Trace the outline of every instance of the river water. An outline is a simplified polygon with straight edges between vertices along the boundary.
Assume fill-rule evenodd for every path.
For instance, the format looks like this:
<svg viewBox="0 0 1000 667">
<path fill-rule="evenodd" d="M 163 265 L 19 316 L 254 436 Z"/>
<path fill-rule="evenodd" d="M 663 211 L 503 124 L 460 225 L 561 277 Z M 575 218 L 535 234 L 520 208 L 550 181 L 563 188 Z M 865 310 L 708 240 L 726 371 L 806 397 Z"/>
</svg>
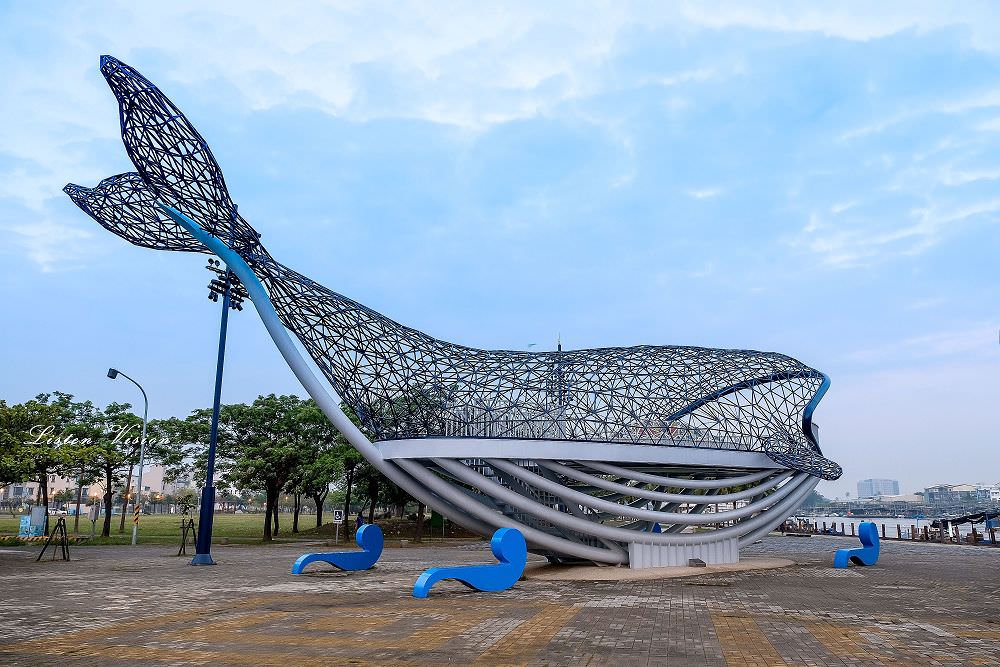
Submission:
<svg viewBox="0 0 1000 667">
<path fill-rule="evenodd" d="M 835 525 L 835 530 L 840 530 L 842 524 L 847 535 L 851 535 L 851 524 L 854 523 L 854 534 L 857 535 L 858 526 L 862 522 L 869 521 L 875 523 L 881 535 L 883 523 L 885 526 L 885 538 L 895 538 L 897 534 L 897 526 L 899 526 L 904 538 L 908 538 L 911 531 L 915 525 L 918 537 L 923 533 L 923 526 L 927 527 L 932 539 L 937 541 L 937 529 L 931 527 L 931 519 L 921 519 L 882 517 L 872 517 L 814 516 L 794 515 L 789 519 L 797 523 L 799 519 L 812 522 L 822 528 L 824 521 L 829 529 Z M 963 537 L 972 533 L 972 525 L 967 523 L 959 526 L 960 533 Z M 988 535 L 984 523 L 976 524 L 976 531 L 979 536 Z M 1000 540 L 1000 532 L 997 539 Z"/>
</svg>

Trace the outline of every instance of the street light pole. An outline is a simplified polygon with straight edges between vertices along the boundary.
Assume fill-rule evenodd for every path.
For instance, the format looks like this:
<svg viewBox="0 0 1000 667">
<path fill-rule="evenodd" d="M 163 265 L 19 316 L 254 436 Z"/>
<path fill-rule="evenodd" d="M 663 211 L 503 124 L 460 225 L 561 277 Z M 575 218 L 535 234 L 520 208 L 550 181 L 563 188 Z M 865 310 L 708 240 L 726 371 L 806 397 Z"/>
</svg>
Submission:
<svg viewBox="0 0 1000 667">
<path fill-rule="evenodd" d="M 140 384 L 124 373 L 113 368 L 109 368 L 107 375 L 109 379 L 116 379 L 118 375 L 124 377 L 137 386 L 142 394 L 144 401 L 144 407 L 143 422 L 140 440 L 140 457 L 136 482 L 136 507 L 141 507 L 141 501 L 142 481 L 144 461 L 144 447 L 146 440 L 146 434 L 148 418 L 148 399 L 146 393 Z M 136 519 L 133 524 L 131 543 L 132 547 L 137 544 L 138 522 Z"/>
<path fill-rule="evenodd" d="M 221 407 L 221 396 L 229 311 L 231 307 L 242 311 L 242 303 L 245 293 L 235 276 L 227 269 L 223 271 L 218 260 L 210 259 L 208 268 L 220 276 L 210 282 L 210 299 L 217 301 L 220 293 L 222 297 L 222 309 L 212 416 L 205 486 L 202 493 L 200 505 L 199 522 L 196 544 L 196 553 L 190 565 L 215 565 L 211 552 L 215 499 L 214 473 L 218 433 L 218 426 Z"/>
</svg>

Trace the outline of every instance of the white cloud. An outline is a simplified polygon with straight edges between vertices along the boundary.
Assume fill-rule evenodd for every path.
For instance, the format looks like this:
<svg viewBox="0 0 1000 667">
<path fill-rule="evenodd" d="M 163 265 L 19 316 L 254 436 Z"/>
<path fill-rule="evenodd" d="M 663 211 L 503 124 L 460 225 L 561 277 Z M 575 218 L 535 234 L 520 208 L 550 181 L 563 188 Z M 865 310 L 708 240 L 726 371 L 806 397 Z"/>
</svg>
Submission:
<svg viewBox="0 0 1000 667">
<path fill-rule="evenodd" d="M 946 304 L 948 300 L 941 296 L 934 296 L 915 300 L 905 305 L 908 310 L 924 310 L 937 308 Z"/>
<path fill-rule="evenodd" d="M 716 267 L 715 262 L 709 261 L 704 263 L 699 267 L 688 271 L 686 275 L 690 278 L 695 279 L 705 278 L 714 274 Z"/>
<path fill-rule="evenodd" d="M 981 91 L 955 98 L 945 98 L 909 106 L 901 111 L 872 123 L 843 131 L 838 138 L 842 141 L 850 141 L 880 133 L 901 123 L 932 114 L 957 115 L 1000 107 L 1000 89 Z M 978 125 L 982 129 L 991 130 L 990 122 Z"/>
<path fill-rule="evenodd" d="M 926 333 L 875 347 L 856 351 L 848 354 L 847 358 L 852 361 L 867 362 L 892 363 L 902 359 L 909 361 L 941 358 L 971 354 L 988 358 L 991 352 L 995 354 L 998 343 L 998 328 L 996 323 L 979 323 L 968 327 Z"/>
<path fill-rule="evenodd" d="M 964 3 L 959 5 L 948 5 L 924 1 L 868 3 L 847 1 L 829 4 L 820 4 L 801 0 L 796 2 L 780 2 L 738 3 L 720 6 L 693 2 L 685 3 L 681 11 L 683 17 L 696 25 L 715 28 L 737 27 L 778 32 L 811 32 L 853 41 L 867 41 L 911 30 L 920 33 L 951 27 L 959 27 L 969 35 L 969 46 L 990 51 L 1000 50 L 1000 29 L 997 25 L 995 11 L 987 4 Z"/>
<path fill-rule="evenodd" d="M 918 255 L 936 246 L 944 240 L 978 224 L 1000 225 L 1000 198 L 971 200 L 971 196 L 948 198 L 935 197 L 925 191 L 921 193 L 921 184 L 912 184 L 905 188 L 907 194 L 924 196 L 925 204 L 911 209 L 900 220 L 886 219 L 884 215 L 865 211 L 855 211 L 851 217 L 838 216 L 843 212 L 855 209 L 856 202 L 842 209 L 839 204 L 830 208 L 833 218 L 829 219 L 814 211 L 810 213 L 808 222 L 789 242 L 794 247 L 802 248 L 817 255 L 826 266 L 842 269 L 874 264 L 897 257 Z M 894 190 L 905 190 L 897 184 Z"/>
<path fill-rule="evenodd" d="M 46 217 L 35 220 L 30 223 L 10 225 L 0 228 L 9 233 L 14 243 L 23 249 L 28 258 L 35 262 L 44 273 L 76 268 L 83 259 L 91 254 L 89 241 L 93 238 L 92 233 L 74 225 L 65 225 Z"/>
<path fill-rule="evenodd" d="M 958 170 L 951 168 L 947 168 L 940 174 L 940 183 L 950 186 L 963 185 L 980 181 L 991 181 L 1000 180 L 1000 168 L 978 169 Z"/>
<path fill-rule="evenodd" d="M 651 79 L 649 80 L 665 87 L 670 87 L 690 82 L 701 82 L 718 79 L 722 77 L 722 72 L 716 68 L 698 68 Z M 738 68 L 733 71 L 734 74 L 742 71 L 742 68 Z"/>
<path fill-rule="evenodd" d="M 135 65 L 182 102 L 192 89 L 236 90 L 238 106 L 257 110 L 280 106 L 309 107 L 350 120 L 364 121 L 382 117 L 411 118 L 446 124 L 474 132 L 514 120 L 564 113 L 606 124 L 611 134 L 629 135 L 612 120 L 578 108 L 577 102 L 651 82 L 672 89 L 659 103 L 675 111 L 694 108 L 697 102 L 685 87 L 745 74 L 751 69 L 737 56 L 722 54 L 716 60 L 679 61 L 658 75 L 610 66 L 637 32 L 667 31 L 688 41 L 728 26 L 760 31 L 811 32 L 847 40 L 866 41 L 906 31 L 925 32 L 958 26 L 969 34 L 969 46 L 994 52 L 1000 45 L 1000 28 L 988 8 L 902 4 L 818 6 L 812 3 L 737 5 L 709 8 L 695 2 L 676 5 L 467 5 L 348 3 L 327 6 L 309 2 L 254 3 L 183 0 L 167 4 L 137 4 L 118 0 L 96 12 L 82 5 L 25 9 L 40 49 L 24 54 L 13 44 L 0 45 L 7 75 L 0 103 L 0 155 L 15 163 L 0 168 L 0 196 L 39 211 L 66 181 L 94 182 L 129 165 L 98 158 L 91 147 L 116 138 L 114 102 L 97 74 L 97 56 L 105 51 Z M 866 231 L 847 229 L 810 237 L 802 243 L 837 265 L 850 265 L 869 256 L 868 250 L 909 238 L 933 239 L 925 221 L 907 229 Z M 985 91 L 942 102 L 920 111 L 954 113 L 1000 106 L 1000 92 Z M 864 136 L 899 121 L 891 118 L 870 127 L 844 133 L 845 137 Z M 709 186 L 688 191 L 695 200 L 717 197 L 723 189 Z M 613 186 L 631 184 L 636 172 L 626 170 Z M 13 21 L 20 12 L 7 10 Z"/>
<path fill-rule="evenodd" d="M 690 190 L 686 193 L 693 198 L 698 199 L 707 199 L 716 197 L 723 193 L 723 189 L 720 187 L 711 187 L 699 189 Z"/>
</svg>

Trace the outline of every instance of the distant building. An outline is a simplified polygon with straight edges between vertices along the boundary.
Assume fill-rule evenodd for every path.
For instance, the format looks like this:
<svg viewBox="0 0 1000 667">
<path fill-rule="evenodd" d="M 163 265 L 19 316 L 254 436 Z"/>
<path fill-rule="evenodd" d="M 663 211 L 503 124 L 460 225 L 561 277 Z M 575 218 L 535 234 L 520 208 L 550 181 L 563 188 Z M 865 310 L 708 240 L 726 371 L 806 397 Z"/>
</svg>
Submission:
<svg viewBox="0 0 1000 667">
<path fill-rule="evenodd" d="M 892 503 L 902 503 L 919 504 L 923 502 L 923 493 L 916 493 L 914 494 L 888 495 L 881 496 L 880 500 Z"/>
<path fill-rule="evenodd" d="M 33 501 L 38 491 L 38 484 L 33 482 L 22 482 L 13 484 L 8 486 L 0 487 L 0 501 L 21 502 Z"/>
<path fill-rule="evenodd" d="M 992 492 L 989 487 L 973 484 L 962 484 L 950 485 L 942 484 L 926 488 L 924 496 L 928 504 L 985 504 L 990 503 Z"/>
<path fill-rule="evenodd" d="M 857 496 L 859 499 L 880 497 L 883 496 L 893 496 L 900 495 L 898 480 L 884 479 L 866 479 L 857 483 Z"/>
<path fill-rule="evenodd" d="M 177 493 L 181 489 L 195 486 L 190 475 L 184 475 L 171 482 L 165 481 L 166 467 L 159 465 L 147 465 L 144 469 L 142 489 L 144 494 L 149 494 L 153 500 Z M 51 474 L 48 480 L 49 507 L 56 510 L 62 505 L 70 506 L 76 501 L 77 479 Z M 17 504 L 41 501 L 38 482 L 22 482 L 0 487 L 0 502 Z M 94 499 L 101 499 L 104 493 L 103 481 L 99 480 L 80 489 L 81 504 L 86 505 Z M 72 501 L 57 503 L 54 499 L 57 493 L 67 490 L 73 491 Z M 135 480 L 133 476 L 130 488 L 134 490 Z"/>
</svg>

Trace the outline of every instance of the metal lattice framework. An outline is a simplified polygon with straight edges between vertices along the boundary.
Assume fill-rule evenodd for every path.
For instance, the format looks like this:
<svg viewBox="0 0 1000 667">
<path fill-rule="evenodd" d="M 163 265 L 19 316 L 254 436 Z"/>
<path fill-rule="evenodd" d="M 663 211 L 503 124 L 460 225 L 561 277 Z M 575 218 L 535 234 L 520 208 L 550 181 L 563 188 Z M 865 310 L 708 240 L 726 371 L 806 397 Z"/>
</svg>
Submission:
<svg viewBox="0 0 1000 667">
<path fill-rule="evenodd" d="M 758 509 L 796 495 L 783 468 L 814 478 L 836 479 L 841 468 L 820 453 L 812 413 L 829 384 L 825 375 L 783 354 L 675 346 L 649 346 L 544 352 L 479 350 L 442 341 L 400 324 L 279 264 L 260 245 L 260 236 L 238 213 L 207 142 L 164 94 L 130 66 L 105 55 L 100 68 L 119 102 L 123 142 L 138 171 L 108 178 L 92 189 L 69 184 L 65 190 L 77 205 L 108 230 L 137 245 L 162 250 L 205 252 L 221 240 L 220 252 L 234 251 L 233 263 L 245 263 L 262 285 L 282 324 L 293 332 L 343 401 L 353 409 L 375 441 L 420 449 L 413 442 L 437 440 L 478 442 L 563 442 L 561 460 L 506 456 L 490 458 L 415 456 L 437 481 L 449 479 L 484 503 L 502 496 L 509 515 L 548 534 L 564 530 L 524 509 L 524 498 L 552 507 L 574 506 L 560 511 L 588 523 L 616 518 L 629 530 L 660 520 L 689 526 L 661 507 L 684 507 L 698 485 L 685 486 L 678 481 L 715 480 L 714 492 L 737 506 L 741 500 Z M 624 469 L 611 459 L 585 464 L 574 456 L 581 443 L 733 452 L 733 466 L 701 463 L 694 468 Z M 626 542 L 620 536 L 582 540 L 608 549 Z M 440 505 L 461 505 L 426 479 Z M 421 478 L 404 452 L 398 467 L 414 478 Z M 725 491 L 742 484 L 772 484 L 749 492 Z M 736 452 L 757 453 L 764 457 L 740 459 Z M 182 224 L 186 219 L 201 228 L 193 232 Z M 587 503 L 568 492 L 586 494 Z"/>
</svg>

